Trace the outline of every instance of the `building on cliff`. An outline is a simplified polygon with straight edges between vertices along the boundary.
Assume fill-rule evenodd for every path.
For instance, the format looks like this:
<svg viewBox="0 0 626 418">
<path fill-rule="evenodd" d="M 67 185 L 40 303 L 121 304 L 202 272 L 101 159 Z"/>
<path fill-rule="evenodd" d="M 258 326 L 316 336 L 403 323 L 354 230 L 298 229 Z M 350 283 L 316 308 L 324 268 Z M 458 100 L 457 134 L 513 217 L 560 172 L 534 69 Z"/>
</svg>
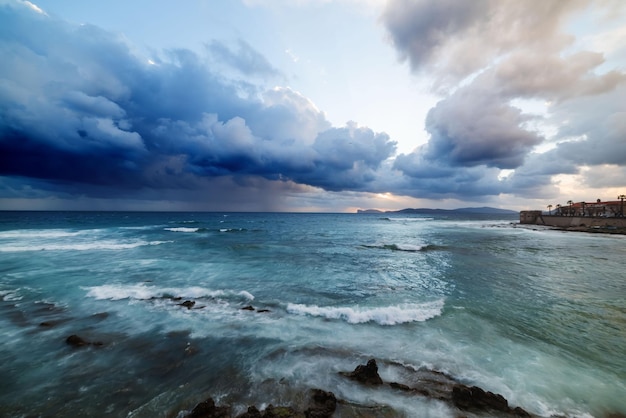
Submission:
<svg viewBox="0 0 626 418">
<path fill-rule="evenodd" d="M 624 200 L 626 196 L 620 196 L 620 200 L 614 201 L 602 201 L 599 199 L 595 202 L 591 203 L 570 201 L 567 205 L 558 205 L 552 210 L 552 205 L 548 206 L 549 210 L 545 212 L 539 210 L 525 211 L 520 211 L 520 224 L 528 224 L 543 225 L 561 228 L 577 228 L 581 227 L 590 228 L 626 228 L 626 218 L 624 215 Z"/>
<path fill-rule="evenodd" d="M 567 205 L 556 205 L 555 209 L 552 214 L 556 216 L 578 216 L 583 217 L 587 216 L 592 217 L 624 217 L 623 200 L 609 201 L 601 201 L 599 198 L 597 201 L 592 203 L 582 202 L 572 202 Z"/>
</svg>

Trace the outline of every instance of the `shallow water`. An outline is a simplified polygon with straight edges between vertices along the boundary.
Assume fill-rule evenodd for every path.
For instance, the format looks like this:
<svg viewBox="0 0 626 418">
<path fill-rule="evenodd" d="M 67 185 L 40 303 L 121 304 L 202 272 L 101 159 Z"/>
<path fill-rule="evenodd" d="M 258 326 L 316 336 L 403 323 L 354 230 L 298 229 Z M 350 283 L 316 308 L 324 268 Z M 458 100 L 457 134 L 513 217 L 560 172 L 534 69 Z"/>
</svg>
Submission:
<svg viewBox="0 0 626 418">
<path fill-rule="evenodd" d="M 175 416 L 209 396 L 243 413 L 248 404 L 300 404 L 307 388 L 322 388 L 351 403 L 383 408 L 387 416 L 452 417 L 459 411 L 441 402 L 395 392 L 361 387 L 338 374 L 376 357 L 383 380 L 409 383 L 420 366 L 445 372 L 465 383 L 504 395 L 512 406 L 519 406 L 536 415 L 604 416 L 612 412 L 626 413 L 626 274 L 623 270 L 626 237 L 519 228 L 514 217 L 341 214 L 280 214 L 0 212 L 0 416 Z M 71 333 L 104 345 L 72 349 L 64 341 Z M 185 301 L 196 302 L 190 310 L 180 304 Z"/>
</svg>

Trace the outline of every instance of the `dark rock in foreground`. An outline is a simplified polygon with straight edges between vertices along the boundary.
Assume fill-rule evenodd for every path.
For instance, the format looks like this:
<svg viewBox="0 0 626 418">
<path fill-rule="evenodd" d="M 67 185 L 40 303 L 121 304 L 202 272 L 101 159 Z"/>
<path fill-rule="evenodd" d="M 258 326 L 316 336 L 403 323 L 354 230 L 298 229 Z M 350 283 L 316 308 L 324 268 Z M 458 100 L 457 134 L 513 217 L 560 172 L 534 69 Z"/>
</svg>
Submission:
<svg viewBox="0 0 626 418">
<path fill-rule="evenodd" d="M 213 399 L 209 398 L 204 401 L 198 404 L 187 417 L 192 418 L 230 418 L 229 412 L 227 407 L 217 407 Z"/>
<path fill-rule="evenodd" d="M 420 369 L 415 373 L 418 379 L 413 386 L 396 382 L 387 383 L 391 388 L 445 402 L 451 404 L 459 410 L 491 416 L 506 417 L 532 417 L 529 413 L 520 407 L 514 408 L 509 407 L 508 402 L 502 395 L 493 393 L 476 386 L 468 386 L 461 383 L 452 377 L 437 371 Z M 360 365 L 352 372 L 344 372 L 340 374 L 367 385 L 383 385 L 384 383 L 378 374 L 378 368 L 375 360 L 371 358 L 366 365 Z"/>
<path fill-rule="evenodd" d="M 367 385 L 382 385 L 383 382 L 378 373 L 378 367 L 376 363 L 375 359 L 370 359 L 366 365 L 358 365 L 353 372 L 349 373 L 341 373 L 347 377 Z"/>
<path fill-rule="evenodd" d="M 305 412 L 305 416 L 308 418 L 324 418 L 331 417 L 337 406 L 337 401 L 335 396 L 332 392 L 328 392 L 318 389 L 314 389 L 313 392 L 309 407 Z"/>
<path fill-rule="evenodd" d="M 426 369 L 415 370 L 412 385 L 396 382 L 384 383 L 378 372 L 378 366 L 375 359 L 371 359 L 364 365 L 358 365 L 353 372 L 340 372 L 343 376 L 368 386 L 386 386 L 393 389 L 447 403 L 458 411 L 460 416 L 503 417 L 531 417 L 530 413 L 519 407 L 511 408 L 506 399 L 502 395 L 493 393 L 476 386 L 467 386 L 444 373 Z M 318 389 L 311 389 L 310 394 L 310 399 L 305 411 L 297 410 L 289 406 L 280 406 L 276 407 L 271 404 L 261 412 L 256 406 L 249 406 L 246 412 L 237 416 L 237 418 L 331 418 L 337 409 L 339 403 L 340 412 L 349 405 L 344 401 L 338 401 L 333 393 Z M 211 397 L 196 406 L 187 416 L 191 418 L 228 418 L 232 417 L 229 406 L 217 406 Z M 364 415 L 359 414 L 354 416 L 393 416 L 384 411 L 369 411 Z M 359 411 L 355 408 L 353 412 Z"/>
<path fill-rule="evenodd" d="M 485 391 L 479 387 L 474 386 L 470 387 L 462 385 L 457 385 L 452 388 L 452 400 L 456 406 L 462 409 L 493 409 L 499 411 L 509 411 L 508 401 L 503 396 Z"/>
<path fill-rule="evenodd" d="M 336 409 L 337 401 L 335 396 L 332 392 L 328 392 L 318 389 L 313 389 L 307 410 L 303 412 L 296 410 L 289 406 L 278 406 L 268 405 L 264 411 L 259 411 L 256 406 L 249 406 L 246 412 L 237 416 L 237 418 L 331 418 Z M 209 398 L 198 404 L 187 416 L 187 418 L 231 418 L 229 406 L 216 406 L 213 398 Z"/>
</svg>

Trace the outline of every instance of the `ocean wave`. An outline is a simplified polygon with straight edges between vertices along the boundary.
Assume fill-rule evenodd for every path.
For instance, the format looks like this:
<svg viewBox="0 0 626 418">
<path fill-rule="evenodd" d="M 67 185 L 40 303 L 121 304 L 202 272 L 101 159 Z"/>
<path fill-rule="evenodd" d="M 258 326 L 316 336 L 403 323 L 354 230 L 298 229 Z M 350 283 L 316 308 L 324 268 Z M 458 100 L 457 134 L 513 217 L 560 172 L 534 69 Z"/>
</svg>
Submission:
<svg viewBox="0 0 626 418">
<path fill-rule="evenodd" d="M 11 230 L 0 232 L 0 239 L 32 238 L 45 239 L 53 239 L 58 238 L 73 237 L 85 233 L 85 231 L 74 231 L 62 229 L 33 229 L 31 230 Z"/>
<path fill-rule="evenodd" d="M 168 228 L 164 228 L 164 230 L 172 232 L 176 232 L 191 233 L 197 232 L 201 229 L 200 228 L 186 227 L 172 227 Z"/>
<path fill-rule="evenodd" d="M 242 297 L 248 301 L 255 299 L 253 295 L 246 291 L 237 291 L 214 290 L 196 286 L 181 288 L 162 288 L 141 284 L 128 285 L 120 284 L 108 284 L 104 285 L 91 287 L 83 287 L 83 289 L 88 290 L 87 296 L 98 300 L 122 300 L 126 299 L 145 300 L 164 298 L 180 298 L 195 299 L 208 298 L 233 297 Z"/>
<path fill-rule="evenodd" d="M 152 245 L 159 245 L 173 242 L 171 241 L 142 241 L 130 242 L 108 241 L 104 240 L 102 241 L 96 241 L 81 243 L 42 243 L 26 245 L 0 245 L 0 252 L 18 252 L 41 251 L 78 251 L 101 250 L 123 250 Z"/>
<path fill-rule="evenodd" d="M 423 322 L 429 319 L 439 316 L 442 312 L 444 305 L 444 299 L 420 304 L 403 304 L 395 306 L 365 308 L 355 307 L 322 307 L 314 305 L 288 304 L 287 311 L 294 314 L 315 316 L 330 319 L 339 319 L 347 322 L 351 324 L 356 324 L 374 322 L 380 325 L 394 325 L 413 322 Z"/>
<path fill-rule="evenodd" d="M 435 219 L 432 217 L 405 217 L 401 218 L 397 217 L 383 217 L 378 219 L 387 221 L 408 222 L 416 222 L 431 221 Z"/>
<path fill-rule="evenodd" d="M 434 245 L 425 245 L 403 244 L 376 244 L 372 245 L 361 245 L 365 248 L 376 249 L 382 249 L 394 251 L 415 252 L 425 251 L 432 250 L 438 248 Z"/>
</svg>

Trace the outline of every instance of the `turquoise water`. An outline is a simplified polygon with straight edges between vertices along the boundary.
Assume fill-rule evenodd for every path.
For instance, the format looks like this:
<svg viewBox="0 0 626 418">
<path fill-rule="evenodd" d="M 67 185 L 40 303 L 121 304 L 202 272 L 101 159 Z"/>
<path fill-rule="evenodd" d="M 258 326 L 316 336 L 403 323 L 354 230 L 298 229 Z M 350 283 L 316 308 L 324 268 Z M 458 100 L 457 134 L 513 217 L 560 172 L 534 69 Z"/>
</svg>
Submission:
<svg viewBox="0 0 626 418">
<path fill-rule="evenodd" d="M 626 251 L 626 237 L 521 228 L 514 217 L 347 214 L 285 214 L 0 212 L 0 416 L 178 416 L 209 395 L 243 413 L 247 405 L 297 403 L 308 387 L 333 391 L 338 398 L 359 405 L 388 405 L 398 417 L 454 417 L 458 411 L 441 402 L 384 390 L 363 388 L 337 374 L 376 357 L 384 381 L 401 381 L 421 366 L 448 373 L 463 382 L 504 395 L 510 403 L 540 416 L 600 417 L 626 412 L 626 275 L 622 266 Z M 75 349 L 65 344 L 66 337 L 73 334 L 104 345 Z M 196 302 L 190 310 L 180 304 L 186 300 Z M 257 311 L 242 310 L 251 304 Z"/>
</svg>

